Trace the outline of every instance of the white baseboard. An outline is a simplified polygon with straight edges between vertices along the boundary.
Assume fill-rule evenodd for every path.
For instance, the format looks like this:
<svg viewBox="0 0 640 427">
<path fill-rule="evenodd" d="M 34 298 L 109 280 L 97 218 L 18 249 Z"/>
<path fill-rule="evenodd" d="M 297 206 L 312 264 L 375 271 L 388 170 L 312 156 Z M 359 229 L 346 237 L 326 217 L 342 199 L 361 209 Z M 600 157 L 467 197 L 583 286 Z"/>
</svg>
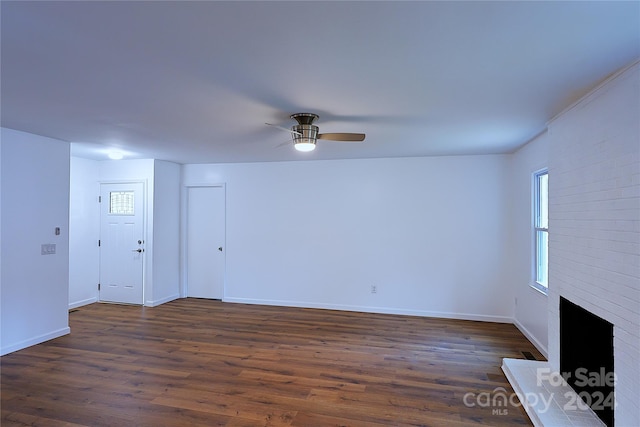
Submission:
<svg viewBox="0 0 640 427">
<path fill-rule="evenodd" d="M 150 301 L 146 301 L 144 305 L 148 307 L 154 307 L 177 299 L 180 298 L 180 294 L 176 294 L 157 300 Z"/>
<path fill-rule="evenodd" d="M 94 303 L 98 301 L 97 297 L 87 299 L 83 300 L 74 302 L 69 304 L 68 309 L 69 307 L 69 310 L 73 309 L 90 304 Z"/>
<path fill-rule="evenodd" d="M 480 321 L 506 323 L 513 323 L 513 318 L 506 316 L 494 316 L 477 314 L 459 313 L 428 311 L 380 307 L 358 306 L 335 304 L 329 304 L 293 301 L 252 299 L 225 297 L 223 302 L 262 305 L 325 309 L 345 311 L 386 314 L 405 315 L 424 317 L 446 318 L 450 319 Z"/>
<path fill-rule="evenodd" d="M 548 359 L 548 351 L 546 347 L 542 345 L 536 337 L 523 325 L 516 319 L 513 319 L 513 323 L 525 336 L 544 356 L 544 357 Z"/>
<path fill-rule="evenodd" d="M 10 353 L 47 341 L 51 340 L 70 333 L 70 327 L 65 327 L 52 332 L 34 337 L 17 343 L 11 344 L 7 346 L 3 346 L 0 350 L 0 357 Z"/>
</svg>

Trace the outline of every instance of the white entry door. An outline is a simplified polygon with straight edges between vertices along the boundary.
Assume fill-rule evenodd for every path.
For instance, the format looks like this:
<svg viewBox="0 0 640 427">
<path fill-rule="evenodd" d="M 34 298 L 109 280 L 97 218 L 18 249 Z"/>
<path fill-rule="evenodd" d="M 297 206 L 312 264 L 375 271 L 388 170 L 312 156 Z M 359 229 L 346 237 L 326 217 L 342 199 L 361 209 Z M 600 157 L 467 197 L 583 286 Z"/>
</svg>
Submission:
<svg viewBox="0 0 640 427">
<path fill-rule="evenodd" d="M 143 304 L 143 277 L 144 241 L 143 212 L 144 208 L 143 197 L 143 183 L 119 183 L 117 184 L 101 184 L 101 217 L 100 240 L 100 284 L 99 297 L 100 301 L 137 304 Z"/>
<path fill-rule="evenodd" d="M 222 299 L 224 295 L 225 259 L 225 187 L 187 187 L 187 211 L 186 262 L 187 272 L 186 277 L 187 293 L 189 297 L 216 299 Z"/>
</svg>

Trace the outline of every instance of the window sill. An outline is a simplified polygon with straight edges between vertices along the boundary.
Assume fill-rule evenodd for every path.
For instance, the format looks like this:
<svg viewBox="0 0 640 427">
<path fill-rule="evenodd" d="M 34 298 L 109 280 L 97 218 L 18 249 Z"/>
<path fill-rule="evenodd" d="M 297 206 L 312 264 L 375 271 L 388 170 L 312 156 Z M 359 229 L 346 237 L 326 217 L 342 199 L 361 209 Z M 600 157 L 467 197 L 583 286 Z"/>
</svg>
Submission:
<svg viewBox="0 0 640 427">
<path fill-rule="evenodd" d="M 549 288 L 545 287 L 537 282 L 534 282 L 530 284 L 530 287 L 537 291 L 545 296 L 548 296 L 548 289 Z"/>
</svg>

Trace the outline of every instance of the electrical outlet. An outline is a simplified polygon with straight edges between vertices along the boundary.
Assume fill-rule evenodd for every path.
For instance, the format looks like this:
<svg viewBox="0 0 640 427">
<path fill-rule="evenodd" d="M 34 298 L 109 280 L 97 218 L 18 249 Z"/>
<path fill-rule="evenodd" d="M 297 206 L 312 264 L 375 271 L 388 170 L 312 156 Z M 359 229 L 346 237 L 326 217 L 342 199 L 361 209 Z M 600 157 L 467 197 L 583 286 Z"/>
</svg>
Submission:
<svg viewBox="0 0 640 427">
<path fill-rule="evenodd" d="M 371 285 L 371 293 L 373 294 L 377 293 L 377 286 L 375 285 Z"/>
</svg>

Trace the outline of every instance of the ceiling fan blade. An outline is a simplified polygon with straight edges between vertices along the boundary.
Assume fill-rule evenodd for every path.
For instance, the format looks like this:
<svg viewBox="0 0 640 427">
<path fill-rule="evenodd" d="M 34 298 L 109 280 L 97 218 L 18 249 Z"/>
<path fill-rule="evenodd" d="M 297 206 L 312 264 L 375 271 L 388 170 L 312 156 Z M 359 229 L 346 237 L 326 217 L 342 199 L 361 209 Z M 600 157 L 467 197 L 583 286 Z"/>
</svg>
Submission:
<svg viewBox="0 0 640 427">
<path fill-rule="evenodd" d="M 290 140 L 288 141 L 286 141 L 279 144 L 274 147 L 278 148 L 288 145 L 292 145 L 292 141 Z"/>
<path fill-rule="evenodd" d="M 265 123 L 266 125 L 274 127 L 278 129 L 283 130 L 289 132 L 293 134 L 302 135 L 302 133 L 295 131 L 289 128 L 286 128 L 278 125 L 267 123 Z"/>
<path fill-rule="evenodd" d="M 318 139 L 347 142 L 362 142 L 365 138 L 365 134 L 359 133 L 324 133 L 322 134 L 318 134 L 317 139 Z"/>
</svg>

